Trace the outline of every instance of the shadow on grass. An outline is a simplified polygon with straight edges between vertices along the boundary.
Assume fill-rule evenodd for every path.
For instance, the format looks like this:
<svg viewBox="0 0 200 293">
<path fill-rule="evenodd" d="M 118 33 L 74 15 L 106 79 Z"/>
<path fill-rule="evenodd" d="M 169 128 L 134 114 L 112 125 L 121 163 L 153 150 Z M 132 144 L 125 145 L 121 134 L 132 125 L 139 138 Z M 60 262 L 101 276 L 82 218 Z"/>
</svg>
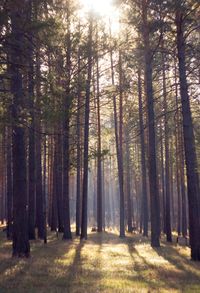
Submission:
<svg viewBox="0 0 200 293">
<path fill-rule="evenodd" d="M 78 236 L 71 241 L 62 241 L 60 234 L 58 240 L 53 233 L 49 234 L 49 243 L 46 245 L 38 241 L 32 241 L 32 257 L 26 260 L 14 259 L 10 257 L 3 257 L 3 253 L 11 253 L 11 244 L 10 247 L 4 238 L 4 244 L 0 249 L 0 292 L 18 293 L 28 292 L 53 293 L 68 292 L 72 293 L 81 292 L 125 292 L 116 290 L 115 282 L 119 282 L 119 286 L 128 286 L 122 288 L 132 288 L 137 283 L 139 288 L 147 288 L 158 293 L 161 288 L 169 291 L 176 290 L 184 291 L 184 286 L 193 283 L 200 286 L 200 280 L 198 272 L 200 265 L 192 262 L 186 257 L 179 252 L 177 246 L 173 244 L 162 244 L 161 248 L 153 249 L 150 247 L 149 240 L 138 234 L 128 234 L 126 238 L 120 238 L 115 233 L 109 232 L 99 233 L 89 233 L 88 240 L 79 240 Z M 157 263 L 151 260 L 155 257 L 158 261 Z M 118 265 L 120 266 L 114 269 L 112 265 Z M 119 250 L 112 250 L 118 245 Z M 142 250 L 147 249 L 147 254 Z M 133 290 L 129 292 L 139 292 Z M 112 264 L 106 265 L 111 261 Z"/>
<path fill-rule="evenodd" d="M 101 235 L 91 236 L 87 241 L 81 240 L 80 242 L 79 238 L 74 238 L 73 241 L 62 241 L 59 236 L 58 240 L 52 233 L 49 236 L 50 242 L 46 245 L 37 240 L 31 242 L 32 250 L 31 257 L 27 259 L 19 259 L 11 257 L 11 242 L 5 246 L 6 240 L 2 239 L 3 243 L 0 249 L 0 292 L 10 293 L 35 292 L 45 293 L 48 292 L 80 292 L 80 287 L 83 292 L 93 292 L 92 289 L 97 281 L 100 285 L 101 277 L 101 245 L 103 240 Z M 89 245 L 90 250 L 83 251 L 86 244 Z M 2 257 L 5 252 L 7 253 L 7 257 Z M 95 255 L 92 257 L 92 252 Z"/>
<path fill-rule="evenodd" d="M 12 245 L 11 241 L 7 241 L 5 236 L 0 236 L 1 240 L 0 253 L 0 292 L 12 292 L 16 293 L 21 292 L 38 292 L 37 290 L 32 288 L 33 284 L 31 283 L 34 279 L 34 285 L 36 288 L 41 285 L 44 285 L 46 281 L 48 281 L 49 274 L 48 269 L 53 263 L 55 258 L 60 257 L 70 249 L 72 245 L 72 242 L 65 243 L 56 238 L 55 234 L 50 233 L 48 238 L 49 240 L 48 245 L 44 244 L 42 240 L 31 240 L 31 257 L 27 258 L 12 258 Z"/>
<path fill-rule="evenodd" d="M 87 240 L 81 240 L 75 248 L 75 254 L 72 263 L 66 268 L 67 270 L 63 276 L 58 278 L 57 283 L 60 286 L 68 289 L 69 292 L 80 292 L 80 287 L 82 292 L 93 292 L 92 288 L 96 287 L 96 283 L 100 283 L 101 277 L 101 242 L 97 241 L 92 237 Z M 85 245 L 90 243 L 92 241 L 92 246 L 90 251 L 84 251 Z"/>
<path fill-rule="evenodd" d="M 130 243 L 127 243 L 129 253 L 131 257 L 133 265 L 132 269 L 137 275 L 138 280 L 145 284 L 146 284 L 147 287 L 153 290 L 163 288 L 161 287 L 165 287 L 166 288 L 166 284 L 164 284 L 160 278 L 155 278 L 155 274 L 157 270 L 157 268 L 149 264 L 146 258 L 142 257 L 136 248 L 134 247 L 132 242 L 128 242 Z M 167 287 L 170 287 L 171 289 L 171 284 L 167 284 Z M 133 279 L 134 280 L 131 276 L 130 278 L 131 280 Z"/>
<path fill-rule="evenodd" d="M 183 287 L 186 282 L 194 283 L 194 282 L 199 284 L 200 286 L 200 263 L 196 262 L 194 262 L 190 259 L 179 252 L 178 248 L 175 245 L 171 244 L 165 244 L 158 248 L 154 248 L 154 250 L 157 254 L 165 259 L 179 271 L 181 272 L 180 277 L 181 275 L 181 281 L 183 285 Z"/>
<path fill-rule="evenodd" d="M 156 248 L 151 248 L 149 242 L 147 242 L 149 246 L 149 251 L 153 249 L 154 253 L 154 256 L 157 261 L 148 258 L 148 254 L 144 257 L 145 253 L 142 251 L 142 247 L 138 246 L 139 242 L 136 238 L 136 241 L 129 241 L 127 242 L 129 253 L 132 259 L 134 267 L 133 266 L 134 271 L 138 274 L 138 278 L 147 285 L 149 289 L 156 290 L 164 289 L 169 290 L 179 290 L 183 293 L 186 287 L 192 287 L 196 286 L 199 288 L 195 290 L 200 290 L 200 273 L 199 275 L 200 264 L 195 263 L 190 261 L 187 257 L 181 254 L 175 244 L 165 244 L 158 248 Z M 145 238 L 143 242 L 146 242 Z"/>
</svg>

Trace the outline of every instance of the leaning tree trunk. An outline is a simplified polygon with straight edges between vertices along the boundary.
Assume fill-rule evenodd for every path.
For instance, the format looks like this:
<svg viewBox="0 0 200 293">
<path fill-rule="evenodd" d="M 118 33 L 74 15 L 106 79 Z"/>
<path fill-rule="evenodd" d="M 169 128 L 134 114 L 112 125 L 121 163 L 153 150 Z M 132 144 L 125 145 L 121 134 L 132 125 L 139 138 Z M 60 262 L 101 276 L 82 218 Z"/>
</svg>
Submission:
<svg viewBox="0 0 200 293">
<path fill-rule="evenodd" d="M 17 1 L 12 5 L 11 16 L 11 28 L 12 32 L 11 37 L 11 62 L 12 62 L 10 70 L 11 74 L 11 91 L 13 95 L 12 115 L 13 121 L 13 147 L 12 151 L 13 163 L 13 256 L 21 257 L 25 256 L 28 257 L 30 253 L 30 248 L 28 236 L 28 228 L 27 205 L 27 176 L 25 142 L 25 129 L 23 122 L 22 110 L 24 107 L 24 94 L 22 78 L 21 65 L 23 62 L 23 56 L 24 30 L 24 13 L 23 9 L 25 4 L 24 1 Z"/>
<path fill-rule="evenodd" d="M 188 194 L 189 212 L 189 230 L 191 250 L 191 256 L 192 260 L 200 261 L 200 193 L 199 178 L 196 153 L 192 117 L 191 113 L 189 96 L 188 91 L 188 87 L 186 75 L 185 52 L 184 22 L 184 16 L 180 10 L 176 10 L 176 24 L 177 34 L 176 38 L 178 55 L 179 67 L 180 91 L 182 108 L 183 124 L 183 132 L 185 152 L 185 156 L 187 177 Z"/>
</svg>

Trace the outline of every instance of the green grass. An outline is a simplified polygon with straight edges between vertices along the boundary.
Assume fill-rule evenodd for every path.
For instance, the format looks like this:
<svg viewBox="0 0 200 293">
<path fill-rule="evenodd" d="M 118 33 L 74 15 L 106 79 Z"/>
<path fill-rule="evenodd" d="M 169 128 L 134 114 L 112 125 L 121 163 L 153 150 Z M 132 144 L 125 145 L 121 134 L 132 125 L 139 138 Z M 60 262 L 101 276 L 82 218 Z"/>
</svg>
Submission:
<svg viewBox="0 0 200 293">
<path fill-rule="evenodd" d="M 115 233 L 101 233 L 103 234 L 90 233 L 87 241 L 80 241 L 79 238 L 74 237 L 73 241 L 65 241 L 56 238 L 54 233 L 49 233 L 47 246 L 38 240 L 31 242 L 31 258 L 27 259 L 19 259 L 11 258 L 11 242 L 7 241 L 3 232 L 0 232 L 0 293 L 21 293 L 25 292 L 30 293 L 63 293 L 67 292 L 71 293 L 80 292 L 84 293 L 115 292 L 200 292 L 200 264 L 190 261 L 190 251 L 188 247 L 181 246 L 174 244 L 167 244 L 163 241 L 161 247 L 157 249 L 151 248 L 148 240 L 138 235 L 129 235 L 124 239 L 120 239 Z"/>
</svg>

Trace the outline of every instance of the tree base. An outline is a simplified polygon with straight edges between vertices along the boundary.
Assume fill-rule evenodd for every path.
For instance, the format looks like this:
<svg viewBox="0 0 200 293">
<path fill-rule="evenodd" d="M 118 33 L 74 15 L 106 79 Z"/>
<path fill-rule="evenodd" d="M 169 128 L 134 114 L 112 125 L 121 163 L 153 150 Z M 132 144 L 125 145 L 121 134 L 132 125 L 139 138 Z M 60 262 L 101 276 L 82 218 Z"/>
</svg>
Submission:
<svg viewBox="0 0 200 293">
<path fill-rule="evenodd" d="M 151 247 L 157 248 L 155 247 L 160 247 L 160 243 L 159 239 L 151 239 Z"/>
<path fill-rule="evenodd" d="M 191 248 L 191 260 L 194 261 L 200 261 L 200 245 L 199 247 Z"/>
<path fill-rule="evenodd" d="M 64 233 L 62 239 L 65 240 L 72 240 L 72 235 L 70 231 L 69 233 L 65 234 Z"/>
</svg>

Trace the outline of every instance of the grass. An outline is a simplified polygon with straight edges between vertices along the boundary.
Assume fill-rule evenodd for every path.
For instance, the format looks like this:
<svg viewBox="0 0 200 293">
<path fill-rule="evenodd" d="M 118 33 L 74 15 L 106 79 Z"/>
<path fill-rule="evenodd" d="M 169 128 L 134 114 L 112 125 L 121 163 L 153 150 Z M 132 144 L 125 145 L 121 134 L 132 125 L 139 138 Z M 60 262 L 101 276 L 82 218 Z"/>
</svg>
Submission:
<svg viewBox="0 0 200 293">
<path fill-rule="evenodd" d="M 149 240 L 139 235 L 128 235 L 125 239 L 121 239 L 114 233 L 89 233 L 87 241 L 81 241 L 76 237 L 71 241 L 65 241 L 61 240 L 61 235 L 58 240 L 54 233 L 49 233 L 47 246 L 38 240 L 31 242 L 31 257 L 28 259 L 17 259 L 11 258 L 11 242 L 7 241 L 3 232 L 1 230 L 0 235 L 0 293 L 63 293 L 67 292 L 72 293 L 124 292 L 200 292 L 200 263 L 195 263 L 190 260 L 190 249 L 184 246 L 180 246 L 176 244 L 167 244 L 163 241 L 161 247 L 156 249 L 151 248 Z"/>
</svg>

